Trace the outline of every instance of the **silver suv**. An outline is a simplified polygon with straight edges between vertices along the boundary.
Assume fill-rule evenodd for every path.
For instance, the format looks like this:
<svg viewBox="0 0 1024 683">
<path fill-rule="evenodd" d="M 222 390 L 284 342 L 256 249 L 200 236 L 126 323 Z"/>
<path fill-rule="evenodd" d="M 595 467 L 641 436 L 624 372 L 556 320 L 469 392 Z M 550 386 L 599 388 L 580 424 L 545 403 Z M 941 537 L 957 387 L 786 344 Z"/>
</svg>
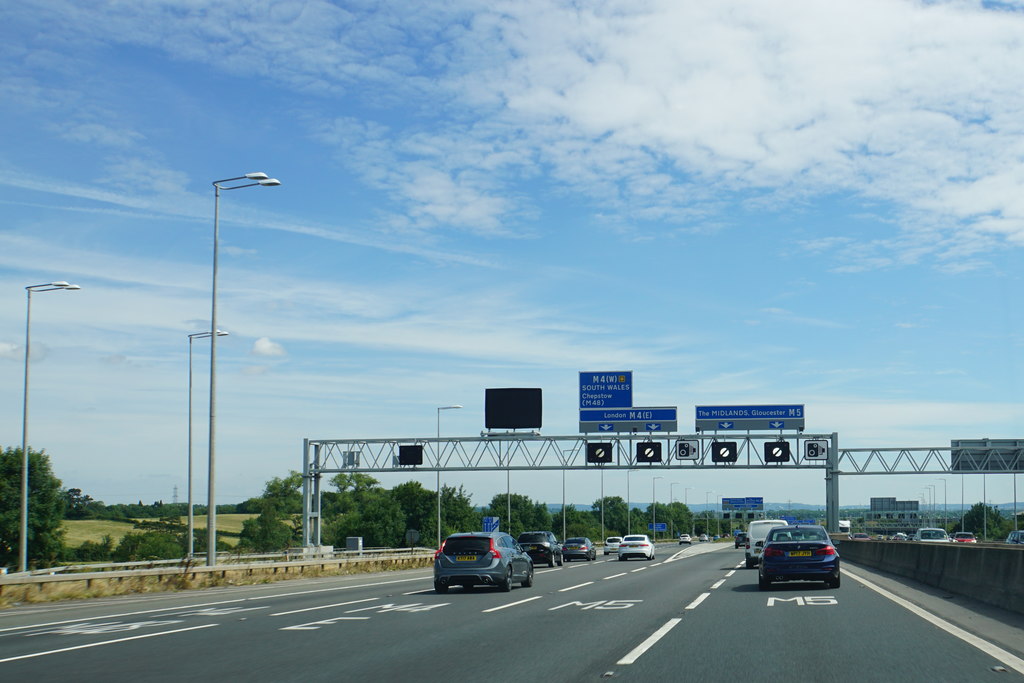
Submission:
<svg viewBox="0 0 1024 683">
<path fill-rule="evenodd" d="M 1010 532 L 1005 542 L 1007 544 L 1024 544 L 1024 530 L 1016 530 Z"/>
<path fill-rule="evenodd" d="M 513 582 L 519 581 L 523 587 L 533 586 L 534 568 L 532 559 L 511 536 L 503 532 L 470 532 L 453 534 L 444 541 L 434 558 L 434 588 L 437 593 L 446 593 L 451 585 L 460 585 L 467 589 L 475 585 L 497 586 L 502 591 L 511 591 Z"/>
</svg>

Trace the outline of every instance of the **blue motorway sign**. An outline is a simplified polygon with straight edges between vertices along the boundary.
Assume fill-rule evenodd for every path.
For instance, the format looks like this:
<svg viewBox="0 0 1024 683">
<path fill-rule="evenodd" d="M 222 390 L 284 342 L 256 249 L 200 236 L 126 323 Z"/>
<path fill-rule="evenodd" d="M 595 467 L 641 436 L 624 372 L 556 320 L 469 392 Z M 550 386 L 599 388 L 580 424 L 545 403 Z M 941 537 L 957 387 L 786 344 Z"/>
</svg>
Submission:
<svg viewBox="0 0 1024 683">
<path fill-rule="evenodd" d="M 622 372 L 579 372 L 580 388 L 580 409 L 593 408 L 623 408 L 632 406 L 632 370 Z"/>
<path fill-rule="evenodd" d="M 707 430 L 761 430 L 765 429 L 776 430 L 803 430 L 805 421 L 805 412 L 803 403 L 796 405 L 761 405 L 739 406 L 695 406 L 695 426 L 698 431 Z"/>
<path fill-rule="evenodd" d="M 722 497 L 722 510 L 763 510 L 763 497 L 752 497 L 726 498 Z"/>
<path fill-rule="evenodd" d="M 651 531 L 668 531 L 668 523 L 648 523 L 648 529 Z"/>
<path fill-rule="evenodd" d="M 496 517 L 485 516 L 483 519 L 483 532 L 495 532 L 499 531 L 499 522 L 500 518 Z"/>
<path fill-rule="evenodd" d="M 580 410 L 580 422 L 598 422 L 607 423 L 627 421 L 641 421 L 651 423 L 677 420 L 677 408 L 630 408 L 618 409 Z"/>
</svg>

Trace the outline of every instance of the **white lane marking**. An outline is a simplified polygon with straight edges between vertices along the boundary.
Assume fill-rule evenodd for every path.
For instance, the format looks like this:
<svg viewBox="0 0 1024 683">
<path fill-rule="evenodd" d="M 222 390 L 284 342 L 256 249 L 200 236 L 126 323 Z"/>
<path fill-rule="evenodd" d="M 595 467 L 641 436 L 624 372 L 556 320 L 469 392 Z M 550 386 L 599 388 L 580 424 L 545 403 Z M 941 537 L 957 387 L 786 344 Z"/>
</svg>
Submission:
<svg viewBox="0 0 1024 683">
<path fill-rule="evenodd" d="M 203 607 L 251 601 L 259 601 L 282 597 L 287 597 L 325 592 L 369 587 L 429 579 L 429 575 L 412 578 L 329 588 L 244 598 L 195 604 L 182 606 L 159 608 L 116 614 L 107 614 L 99 616 L 71 619 L 0 629 L 0 633 L 10 631 L 16 631 L 55 625 L 104 619 L 110 619 L 177 610 L 184 610 Z"/>
<path fill-rule="evenodd" d="M 565 592 L 589 585 L 594 583 L 593 581 L 589 581 L 584 583 L 569 587 L 561 589 L 557 592 Z"/>
<path fill-rule="evenodd" d="M 682 620 L 678 618 L 673 618 L 655 632 L 628 654 L 617 662 L 618 665 L 629 665 L 633 663 L 662 638 Z"/>
<path fill-rule="evenodd" d="M 645 570 L 649 567 L 644 566 L 646 567 L 641 567 L 637 569 L 631 571 L 630 573 L 634 573 Z"/>
<path fill-rule="evenodd" d="M 721 585 L 725 583 L 726 579 L 723 578 L 712 585 L 710 589 L 714 590 L 721 586 Z"/>
<path fill-rule="evenodd" d="M 363 599 L 318 606 L 271 614 L 268 616 L 280 616 L 317 610 L 359 603 L 381 599 L 379 598 L 366 598 L 368 599 Z"/>
<path fill-rule="evenodd" d="M 535 570 L 536 575 L 537 574 L 542 574 L 551 572 L 555 571 L 559 571 L 563 569 L 563 567 L 556 567 L 554 568 L 548 568 L 539 570 Z"/>
<path fill-rule="evenodd" d="M 1019 673 L 1024 674 L 1024 660 L 999 647 L 968 632 L 873 583 L 866 579 L 855 574 L 844 567 L 842 573 L 851 577 L 870 589 L 910 611 L 916 615 L 987 654 L 999 660 L 1005 665 L 1011 667 Z"/>
<path fill-rule="evenodd" d="M 684 608 L 687 610 L 692 610 L 699 606 L 708 596 L 709 598 L 710 593 L 703 593 L 697 598 Z"/>
<path fill-rule="evenodd" d="M 199 626 L 183 628 L 169 631 L 139 635 L 69 647 L 53 650 L 16 656 L 0 659 L 0 663 L 4 663 L 14 661 L 38 657 L 95 647 L 140 639 L 156 637 L 189 631 L 208 628 L 218 626 L 218 624 L 208 624 Z"/>
<path fill-rule="evenodd" d="M 327 625 L 331 625 L 339 621 L 352 620 L 367 620 L 371 617 L 356 617 L 340 616 L 334 618 L 280 628 L 279 630 L 295 630 L 299 631 L 306 630 L 319 630 L 320 626 Z"/>
<path fill-rule="evenodd" d="M 678 551 L 668 558 L 665 562 L 673 562 L 709 552 L 712 552 L 724 549 L 727 546 L 716 544 L 712 545 L 692 546 Z"/>
<path fill-rule="evenodd" d="M 619 577 L 624 576 L 628 573 L 627 572 L 623 572 L 618 574 L 608 576 L 603 578 L 603 580 L 607 580 Z"/>
<path fill-rule="evenodd" d="M 742 568 L 745 567 L 745 561 L 741 563 L 737 565 L 736 564 L 736 569 Z"/>
<path fill-rule="evenodd" d="M 735 570 L 731 570 L 724 575 L 728 578 L 734 575 L 736 570 L 734 569 Z"/>
<path fill-rule="evenodd" d="M 526 599 L 498 606 L 490 609 L 482 610 L 482 613 L 488 613 L 497 611 L 529 602 L 535 600 L 540 599 L 544 596 L 535 596 Z"/>
<path fill-rule="evenodd" d="M 433 589 L 427 589 L 425 590 L 421 590 L 402 593 L 403 597 L 404 596 L 433 593 L 436 591 Z"/>
</svg>

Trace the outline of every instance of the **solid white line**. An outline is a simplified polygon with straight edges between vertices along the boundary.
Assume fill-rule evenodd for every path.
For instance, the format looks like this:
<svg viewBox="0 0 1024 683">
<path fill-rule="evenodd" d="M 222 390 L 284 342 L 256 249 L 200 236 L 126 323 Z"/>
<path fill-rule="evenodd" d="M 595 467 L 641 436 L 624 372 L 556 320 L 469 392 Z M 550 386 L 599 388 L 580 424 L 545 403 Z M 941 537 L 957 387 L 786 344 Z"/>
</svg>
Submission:
<svg viewBox="0 0 1024 683">
<path fill-rule="evenodd" d="M 721 586 L 721 585 L 725 583 L 726 579 L 723 578 L 712 585 L 710 589 L 714 590 Z"/>
<path fill-rule="evenodd" d="M 731 570 L 724 575 L 728 578 L 734 575 L 736 570 L 734 569 L 735 570 Z"/>
<path fill-rule="evenodd" d="M 363 599 L 345 602 L 306 608 L 270 614 L 269 616 L 280 616 L 329 608 L 348 605 L 358 603 L 377 600 L 381 598 L 369 598 L 367 599 Z"/>
<path fill-rule="evenodd" d="M 218 626 L 218 624 L 208 624 L 206 625 L 184 628 L 168 631 L 134 636 L 99 642 L 75 646 L 48 651 L 29 654 L 0 659 L 0 663 L 4 663 L 14 661 L 50 655 L 60 653 L 95 647 L 136 640 L 207 628 Z"/>
<path fill-rule="evenodd" d="M 515 606 L 529 602 L 540 598 L 544 596 L 535 596 L 530 598 L 488 609 L 481 611 L 484 613 L 495 612 L 506 608 Z"/>
<path fill-rule="evenodd" d="M 624 576 L 628 573 L 626 572 L 622 572 L 624 573 L 621 573 L 605 577 L 604 578 L 603 580 L 607 580 L 619 577 Z"/>
<path fill-rule="evenodd" d="M 991 643 L 980 638 L 950 623 L 918 606 L 851 572 L 844 567 L 842 572 L 872 590 L 910 611 L 916 615 L 987 654 L 999 660 L 1005 665 L 1016 670 L 1019 674 L 1024 674 L 1024 660 Z"/>
<path fill-rule="evenodd" d="M 633 663 L 664 636 L 682 620 L 678 618 L 673 618 L 660 628 L 628 654 L 617 662 L 618 665 L 629 665 Z"/>
<path fill-rule="evenodd" d="M 421 590 L 409 592 L 401 593 L 405 596 L 414 595 L 432 593 L 437 592 L 431 588 L 432 589 Z"/>
<path fill-rule="evenodd" d="M 694 609 L 698 606 L 708 597 L 709 597 L 710 593 L 703 593 L 697 598 L 688 605 L 686 606 L 685 610 L 690 610 Z"/>
<path fill-rule="evenodd" d="M 569 587 L 561 589 L 557 592 L 564 592 L 572 590 L 589 585 L 593 584 L 593 581 L 589 581 L 584 583 Z"/>
</svg>

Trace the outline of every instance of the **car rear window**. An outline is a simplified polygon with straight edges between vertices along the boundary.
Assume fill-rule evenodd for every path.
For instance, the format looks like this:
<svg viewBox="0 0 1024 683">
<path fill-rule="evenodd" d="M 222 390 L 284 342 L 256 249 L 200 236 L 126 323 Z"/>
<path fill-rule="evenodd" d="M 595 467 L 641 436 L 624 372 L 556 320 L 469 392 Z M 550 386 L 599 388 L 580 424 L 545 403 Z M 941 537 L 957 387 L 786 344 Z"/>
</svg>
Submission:
<svg viewBox="0 0 1024 683">
<path fill-rule="evenodd" d="M 586 539 L 584 538 L 570 538 L 564 543 L 569 544 L 584 544 L 586 543 Z"/>
<path fill-rule="evenodd" d="M 473 553 L 476 554 L 483 554 L 489 551 L 490 547 L 490 539 L 487 537 L 457 537 L 447 539 L 444 544 L 444 553 L 448 555 L 465 554 Z"/>
<path fill-rule="evenodd" d="M 606 543 L 618 543 L 622 541 L 621 537 L 608 537 L 610 538 L 606 539 Z"/>
<path fill-rule="evenodd" d="M 923 530 L 920 535 L 922 539 L 934 539 L 945 538 L 946 534 L 942 531 L 938 530 Z"/>
<path fill-rule="evenodd" d="M 631 535 L 633 536 L 627 536 L 623 538 L 623 542 L 630 542 L 645 541 L 647 540 L 645 536 Z"/>
<path fill-rule="evenodd" d="M 518 542 L 523 543 L 528 543 L 547 542 L 549 539 L 547 535 L 543 533 L 522 533 L 518 538 Z"/>
<path fill-rule="evenodd" d="M 825 532 L 820 529 L 799 529 L 782 531 L 778 529 L 773 529 L 768 536 L 768 540 L 776 542 L 791 541 L 824 541 L 828 540 Z"/>
</svg>

